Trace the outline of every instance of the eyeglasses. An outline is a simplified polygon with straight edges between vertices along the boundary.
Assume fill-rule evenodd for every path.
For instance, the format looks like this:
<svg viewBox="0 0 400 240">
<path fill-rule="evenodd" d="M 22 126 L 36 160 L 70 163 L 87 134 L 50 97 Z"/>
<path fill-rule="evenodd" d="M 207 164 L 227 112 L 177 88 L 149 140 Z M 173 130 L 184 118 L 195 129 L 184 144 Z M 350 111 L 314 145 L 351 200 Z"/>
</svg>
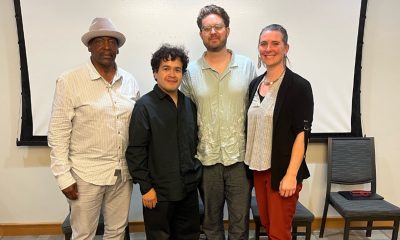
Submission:
<svg viewBox="0 0 400 240">
<path fill-rule="evenodd" d="M 225 29 L 225 25 L 223 24 L 215 24 L 217 25 L 212 25 L 202 26 L 201 30 L 207 33 L 210 33 L 212 30 L 213 29 L 216 31 L 221 31 L 224 27 Z"/>
</svg>

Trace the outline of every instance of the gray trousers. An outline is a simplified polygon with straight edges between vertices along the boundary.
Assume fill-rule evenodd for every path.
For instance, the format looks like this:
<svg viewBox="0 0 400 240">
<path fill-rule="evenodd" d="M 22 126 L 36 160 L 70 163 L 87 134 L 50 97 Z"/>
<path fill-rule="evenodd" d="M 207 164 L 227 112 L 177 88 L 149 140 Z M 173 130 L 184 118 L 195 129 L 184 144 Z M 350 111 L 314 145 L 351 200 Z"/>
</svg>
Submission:
<svg viewBox="0 0 400 240">
<path fill-rule="evenodd" d="M 250 182 L 246 174 L 246 168 L 243 162 L 227 166 L 220 164 L 203 167 L 203 176 L 200 188 L 200 192 L 204 205 L 204 216 L 202 228 L 208 239 L 215 240 L 224 240 L 225 238 L 223 219 L 223 212 L 225 201 L 227 202 L 229 226 L 228 233 L 228 240 L 247 240 L 249 236 L 249 215 L 251 192 Z"/>
</svg>

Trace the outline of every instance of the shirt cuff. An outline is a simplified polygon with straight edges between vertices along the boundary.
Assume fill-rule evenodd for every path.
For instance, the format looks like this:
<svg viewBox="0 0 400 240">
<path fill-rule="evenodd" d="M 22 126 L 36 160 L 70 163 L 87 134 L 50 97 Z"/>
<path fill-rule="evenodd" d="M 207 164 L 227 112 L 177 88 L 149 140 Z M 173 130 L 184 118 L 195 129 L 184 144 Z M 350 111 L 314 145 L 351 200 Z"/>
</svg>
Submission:
<svg viewBox="0 0 400 240">
<path fill-rule="evenodd" d="M 151 190 L 152 186 L 152 185 L 146 182 L 141 182 L 139 183 L 140 187 L 140 190 L 142 195 L 146 194 L 147 192 Z"/>
<path fill-rule="evenodd" d="M 76 183 L 76 181 L 73 177 L 70 171 L 69 171 L 65 173 L 56 177 L 58 184 L 61 190 L 62 190 L 72 185 L 72 184 Z"/>
</svg>

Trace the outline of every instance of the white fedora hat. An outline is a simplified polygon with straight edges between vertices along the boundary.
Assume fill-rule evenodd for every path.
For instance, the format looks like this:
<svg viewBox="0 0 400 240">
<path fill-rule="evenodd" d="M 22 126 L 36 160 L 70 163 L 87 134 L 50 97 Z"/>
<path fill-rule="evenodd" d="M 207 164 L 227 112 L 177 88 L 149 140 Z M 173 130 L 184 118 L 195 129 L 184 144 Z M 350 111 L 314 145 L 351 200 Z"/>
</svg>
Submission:
<svg viewBox="0 0 400 240">
<path fill-rule="evenodd" d="M 108 37 L 113 37 L 117 39 L 118 41 L 118 46 L 120 47 L 125 43 L 126 39 L 124 35 L 121 32 L 117 31 L 110 19 L 106 18 L 94 18 L 89 28 L 89 31 L 82 36 L 81 40 L 85 46 L 88 46 L 89 41 L 94 38 L 99 37 L 107 36 Z"/>
</svg>

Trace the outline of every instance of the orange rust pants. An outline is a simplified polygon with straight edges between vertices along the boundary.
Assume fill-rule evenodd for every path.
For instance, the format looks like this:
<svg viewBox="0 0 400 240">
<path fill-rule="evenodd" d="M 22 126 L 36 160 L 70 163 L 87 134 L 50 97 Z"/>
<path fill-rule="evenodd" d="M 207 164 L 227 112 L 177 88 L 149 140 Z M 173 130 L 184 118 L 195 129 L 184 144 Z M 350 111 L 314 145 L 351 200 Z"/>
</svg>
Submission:
<svg viewBox="0 0 400 240">
<path fill-rule="evenodd" d="M 302 182 L 297 185 L 295 193 L 289 197 L 283 197 L 276 191 L 271 188 L 271 169 L 264 171 L 254 171 L 254 185 L 261 223 L 266 230 L 269 240 L 291 240 L 291 235 L 292 221 L 294 216 L 299 195 L 299 193 L 302 187 Z"/>
</svg>

